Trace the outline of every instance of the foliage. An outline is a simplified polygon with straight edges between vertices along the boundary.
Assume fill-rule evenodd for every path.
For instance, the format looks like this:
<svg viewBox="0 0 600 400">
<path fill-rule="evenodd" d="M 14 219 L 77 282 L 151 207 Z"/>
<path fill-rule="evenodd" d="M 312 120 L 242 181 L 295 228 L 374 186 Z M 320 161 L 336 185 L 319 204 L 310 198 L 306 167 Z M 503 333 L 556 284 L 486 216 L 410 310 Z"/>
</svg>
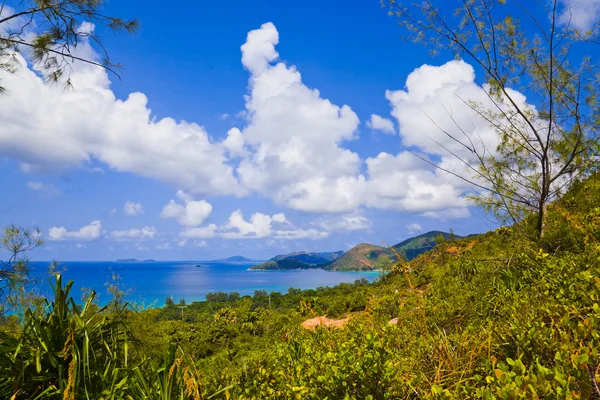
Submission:
<svg viewBox="0 0 600 400">
<path fill-rule="evenodd" d="M 13 72 L 16 60 L 14 56 L 17 51 L 28 51 L 34 62 L 41 70 L 49 82 L 62 82 L 70 86 L 69 72 L 72 64 L 77 61 L 99 66 L 117 74 L 119 66 L 111 61 L 99 35 L 94 32 L 93 25 L 102 25 L 115 32 L 123 31 L 133 33 L 139 29 L 138 20 L 125 20 L 121 18 L 105 15 L 102 10 L 105 0 L 28 0 L 16 3 L 20 9 L 12 9 L 3 2 L 0 6 L 0 71 Z M 104 52 L 101 62 L 78 51 L 77 47 L 88 41 Z M 0 92 L 4 89 L 0 86 Z"/>
<path fill-rule="evenodd" d="M 34 299 L 34 295 L 31 291 L 31 284 L 33 283 L 28 270 L 28 260 L 25 255 L 28 252 L 42 244 L 39 230 L 30 231 L 11 225 L 5 229 L 2 237 L 1 248 L 8 251 L 9 257 L 7 261 L 0 261 L 0 318 L 20 304 L 22 305 L 30 303 Z"/>
</svg>

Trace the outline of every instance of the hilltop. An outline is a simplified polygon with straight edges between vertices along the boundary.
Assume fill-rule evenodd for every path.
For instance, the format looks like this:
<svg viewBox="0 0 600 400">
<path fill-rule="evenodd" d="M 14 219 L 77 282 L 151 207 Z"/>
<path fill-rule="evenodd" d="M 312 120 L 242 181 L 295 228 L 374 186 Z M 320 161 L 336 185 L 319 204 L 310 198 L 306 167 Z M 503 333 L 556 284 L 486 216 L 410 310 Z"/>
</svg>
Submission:
<svg viewBox="0 0 600 400">
<path fill-rule="evenodd" d="M 431 231 L 405 240 L 389 248 L 385 248 L 378 246 L 365 243 L 356 246 L 334 261 L 324 266 L 324 269 L 332 271 L 366 271 L 383 269 L 397 260 L 397 254 L 403 256 L 409 261 L 426 252 L 433 249 L 437 245 L 441 239 L 445 241 L 460 239 L 461 237 L 450 233 L 439 231 Z"/>
<path fill-rule="evenodd" d="M 382 247 L 366 243 L 362 243 L 354 247 L 337 259 L 330 263 L 324 266 L 324 269 L 331 271 L 366 271 L 382 269 L 384 267 L 385 263 L 391 260 L 392 255 L 391 251 Z"/>
<path fill-rule="evenodd" d="M 344 254 L 344 251 L 328 252 L 320 252 L 322 253 L 301 251 L 276 256 L 264 263 L 250 268 L 256 270 L 278 270 L 301 269 L 307 269 L 322 268 L 323 265 L 330 263 Z"/>
</svg>

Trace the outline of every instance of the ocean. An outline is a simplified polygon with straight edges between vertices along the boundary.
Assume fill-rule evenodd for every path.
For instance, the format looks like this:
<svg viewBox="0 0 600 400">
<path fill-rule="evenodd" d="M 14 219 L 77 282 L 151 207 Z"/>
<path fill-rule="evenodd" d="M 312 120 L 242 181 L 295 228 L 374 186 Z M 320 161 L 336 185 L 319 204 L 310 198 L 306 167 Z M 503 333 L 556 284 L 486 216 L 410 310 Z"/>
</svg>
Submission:
<svg viewBox="0 0 600 400">
<path fill-rule="evenodd" d="M 242 295 L 251 295 L 257 290 L 275 291 L 285 293 L 290 287 L 304 289 L 316 288 L 320 286 L 332 286 L 344 282 L 350 283 L 362 278 L 372 281 L 381 274 L 377 272 L 330 272 L 318 269 L 311 270 L 263 271 L 248 270 L 255 264 L 241 263 L 213 263 L 189 261 L 119 262 L 87 262 L 71 261 L 58 264 L 64 269 L 63 276 L 65 281 L 74 280 L 71 296 L 77 301 L 81 300 L 83 288 L 89 288 L 98 292 L 98 301 L 102 305 L 109 301 L 110 297 L 106 289 L 106 282 L 110 281 L 113 273 L 120 276 L 120 287 L 127 293 L 127 300 L 146 306 L 163 306 L 166 298 L 172 296 L 175 302 L 184 299 L 188 302 L 204 300 L 207 294 L 213 292 L 238 292 Z M 47 270 L 49 262 L 36 261 L 30 264 L 33 276 L 42 276 Z M 39 287 L 42 294 L 47 295 L 51 292 L 48 280 L 44 278 L 44 283 Z"/>
</svg>

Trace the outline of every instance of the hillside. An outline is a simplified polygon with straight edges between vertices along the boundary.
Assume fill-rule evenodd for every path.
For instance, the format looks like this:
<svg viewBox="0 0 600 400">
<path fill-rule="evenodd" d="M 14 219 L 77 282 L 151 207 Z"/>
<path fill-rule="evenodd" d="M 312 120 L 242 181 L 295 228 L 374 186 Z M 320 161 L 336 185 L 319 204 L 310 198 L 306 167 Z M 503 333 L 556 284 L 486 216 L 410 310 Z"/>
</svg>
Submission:
<svg viewBox="0 0 600 400">
<path fill-rule="evenodd" d="M 255 266 L 250 269 L 257 270 L 274 270 L 297 269 L 305 269 L 320 268 L 325 264 L 329 263 L 342 255 L 343 251 L 331 252 L 321 252 L 323 253 L 301 251 L 276 256 L 264 263 Z"/>
<path fill-rule="evenodd" d="M 446 240 L 459 239 L 462 237 L 441 231 L 431 231 L 421 235 L 407 239 L 391 247 L 399 253 L 405 255 L 407 260 L 411 260 L 420 255 L 434 248 L 437 243 L 437 239 L 441 236 Z"/>
<path fill-rule="evenodd" d="M 324 270 L 335 271 L 366 271 L 377 270 L 383 268 L 387 260 L 391 260 L 391 253 L 389 250 L 382 247 L 366 243 L 362 243 L 354 247 L 340 257 L 324 266 Z"/>
<path fill-rule="evenodd" d="M 381 269 L 397 260 L 397 255 L 390 249 L 365 243 L 356 246 L 337 259 L 324 266 L 324 269 L 332 271 L 365 271 Z M 391 247 L 398 253 L 405 256 L 407 260 L 411 260 L 424 253 L 434 248 L 440 235 L 447 240 L 462 238 L 445 232 L 437 231 L 431 231 L 424 234 L 408 239 L 397 244 Z"/>
</svg>

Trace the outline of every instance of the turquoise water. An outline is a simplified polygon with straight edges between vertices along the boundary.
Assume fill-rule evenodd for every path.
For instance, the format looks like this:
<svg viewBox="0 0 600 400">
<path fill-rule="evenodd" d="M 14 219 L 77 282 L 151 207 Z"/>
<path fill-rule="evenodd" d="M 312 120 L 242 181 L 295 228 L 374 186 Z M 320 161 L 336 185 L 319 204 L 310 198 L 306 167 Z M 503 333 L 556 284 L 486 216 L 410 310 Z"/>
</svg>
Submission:
<svg viewBox="0 0 600 400">
<path fill-rule="evenodd" d="M 320 286 L 333 286 L 342 282 L 353 282 L 358 279 L 365 278 L 371 281 L 380 275 L 376 272 L 329 272 L 321 270 L 259 271 L 248 270 L 253 264 L 233 264 L 177 261 L 173 262 L 136 262 L 130 263 L 108 262 L 60 262 L 60 266 L 66 268 L 63 274 L 66 280 L 74 280 L 72 295 L 76 300 L 80 300 L 82 287 L 94 289 L 99 295 L 99 302 L 103 304 L 110 300 L 104 284 L 111 279 L 112 271 L 120 276 L 122 287 L 129 291 L 128 300 L 148 305 L 155 301 L 155 306 L 162 306 L 167 296 L 172 296 L 176 302 L 183 298 L 188 302 L 205 299 L 206 294 L 213 292 L 238 292 L 242 295 L 251 295 L 257 290 L 277 291 L 284 293 L 291 287 L 305 289 L 316 288 Z M 40 275 L 47 271 L 48 262 L 32 262 L 31 266 L 33 275 Z M 48 293 L 49 289 L 47 282 L 41 289 L 44 295 Z M 201 264 L 200 268 L 195 266 Z"/>
</svg>

